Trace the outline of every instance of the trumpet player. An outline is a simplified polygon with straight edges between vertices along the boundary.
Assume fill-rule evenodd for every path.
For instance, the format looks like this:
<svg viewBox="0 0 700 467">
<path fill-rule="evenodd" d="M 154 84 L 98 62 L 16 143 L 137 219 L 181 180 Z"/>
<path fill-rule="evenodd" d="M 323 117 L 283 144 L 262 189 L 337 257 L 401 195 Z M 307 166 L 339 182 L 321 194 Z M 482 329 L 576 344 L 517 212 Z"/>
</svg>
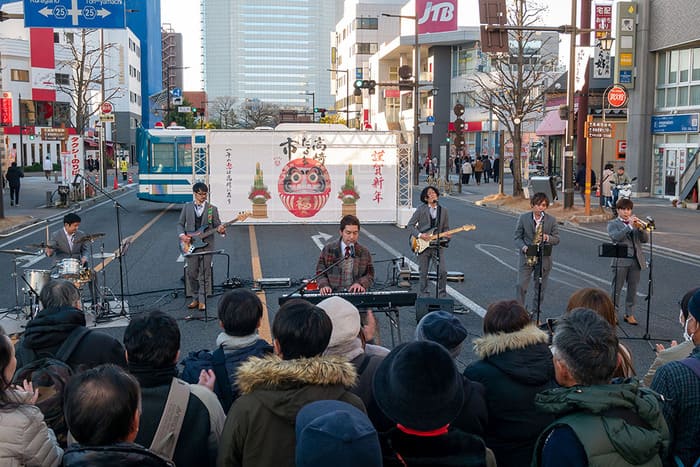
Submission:
<svg viewBox="0 0 700 467">
<path fill-rule="evenodd" d="M 623 306 L 620 302 L 620 293 L 623 286 L 627 283 L 627 289 L 625 301 L 623 318 L 625 322 L 631 325 L 639 324 L 634 315 L 637 289 L 640 278 L 640 271 L 646 268 L 646 262 L 641 243 L 649 242 L 649 234 L 647 230 L 647 224 L 632 214 L 634 203 L 629 199 L 622 198 L 617 201 L 616 206 L 618 217 L 608 222 L 607 231 L 612 241 L 620 245 L 627 245 L 627 257 L 612 258 L 612 283 L 611 288 L 616 310 L 620 310 Z"/>
<path fill-rule="evenodd" d="M 539 257 L 527 254 L 533 252 L 531 247 L 545 244 L 558 245 L 560 240 L 557 221 L 555 217 L 545 213 L 550 201 L 545 193 L 539 192 L 534 194 L 530 200 L 531 212 L 526 212 L 519 216 L 514 235 L 514 240 L 518 253 L 518 275 L 516 287 L 516 297 L 525 307 L 525 301 L 530 282 L 534 274 L 536 280 L 532 300 L 532 307 L 528 310 L 532 313 L 539 310 L 544 294 L 549 274 L 552 268 L 552 255 Z M 541 271 L 541 288 L 538 295 L 538 278 Z"/>
</svg>

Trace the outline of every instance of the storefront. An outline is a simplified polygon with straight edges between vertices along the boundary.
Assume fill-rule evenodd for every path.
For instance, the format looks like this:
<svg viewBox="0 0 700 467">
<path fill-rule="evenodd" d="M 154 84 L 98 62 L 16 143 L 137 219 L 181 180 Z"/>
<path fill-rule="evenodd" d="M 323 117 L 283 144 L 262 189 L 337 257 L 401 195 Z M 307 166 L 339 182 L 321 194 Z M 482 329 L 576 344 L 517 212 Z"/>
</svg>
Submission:
<svg viewBox="0 0 700 467">
<path fill-rule="evenodd" d="M 651 191 L 652 195 L 672 199 L 678 198 L 682 189 L 680 181 L 687 168 L 694 162 L 700 150 L 700 138 L 698 134 L 699 128 L 698 121 L 699 117 L 698 113 L 658 115 L 652 116 L 653 149 Z"/>
</svg>

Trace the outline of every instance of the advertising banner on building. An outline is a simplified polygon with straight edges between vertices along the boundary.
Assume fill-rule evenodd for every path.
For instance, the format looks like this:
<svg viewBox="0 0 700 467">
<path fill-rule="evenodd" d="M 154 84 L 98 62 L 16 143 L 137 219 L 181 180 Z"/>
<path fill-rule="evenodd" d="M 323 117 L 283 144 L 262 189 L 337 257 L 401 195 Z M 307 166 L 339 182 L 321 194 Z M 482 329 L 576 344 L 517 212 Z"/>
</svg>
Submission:
<svg viewBox="0 0 700 467">
<path fill-rule="evenodd" d="M 69 135 L 67 142 L 67 151 L 61 152 L 62 174 L 63 184 L 66 185 L 73 182 L 75 179 L 76 175 L 84 175 L 84 153 L 83 140 L 82 136 L 74 135 Z M 82 178 L 78 180 L 82 183 Z"/>
<path fill-rule="evenodd" d="M 219 207 L 222 221 L 233 219 L 241 212 L 251 212 L 251 221 L 258 223 L 272 223 L 307 222 L 336 223 L 346 214 L 355 214 L 364 222 L 377 222 L 388 223 L 396 221 L 397 177 L 397 147 L 396 134 L 380 132 L 315 132 L 311 131 L 261 132 L 211 132 L 209 138 L 209 179 L 213 203 Z"/>
<path fill-rule="evenodd" d="M 416 0 L 416 16 L 418 23 L 419 34 L 454 31 L 457 31 L 457 12 L 458 0 Z"/>
<path fill-rule="evenodd" d="M 2 92 L 0 95 L 0 125 L 5 126 L 10 126 L 13 124 L 12 105 L 12 94 L 9 92 Z"/>
<path fill-rule="evenodd" d="M 600 79 L 609 79 L 611 76 L 611 56 L 609 50 L 604 50 L 601 46 L 600 39 L 610 35 L 612 20 L 612 4 L 608 3 L 595 3 L 595 23 L 596 35 L 593 65 L 593 78 Z"/>
</svg>

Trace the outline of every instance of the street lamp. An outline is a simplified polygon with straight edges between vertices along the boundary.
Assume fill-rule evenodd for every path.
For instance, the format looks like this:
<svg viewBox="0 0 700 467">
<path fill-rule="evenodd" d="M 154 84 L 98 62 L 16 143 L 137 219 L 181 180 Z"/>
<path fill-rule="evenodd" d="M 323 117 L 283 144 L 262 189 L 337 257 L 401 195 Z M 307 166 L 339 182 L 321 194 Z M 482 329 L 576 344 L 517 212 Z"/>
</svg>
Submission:
<svg viewBox="0 0 700 467">
<path fill-rule="evenodd" d="M 419 162 L 418 154 L 419 148 L 419 101 L 420 98 L 419 89 L 420 76 L 419 78 L 420 69 L 419 65 L 420 57 L 419 41 L 418 18 L 416 15 L 411 16 L 382 13 L 382 16 L 413 20 L 414 24 L 414 43 L 413 72 L 414 77 L 413 102 L 413 117 L 414 123 L 413 127 L 414 137 L 413 163 L 411 165 L 413 168 L 413 184 L 418 186 L 419 170 L 418 164 Z"/>
<path fill-rule="evenodd" d="M 350 101 L 349 88 L 349 70 L 328 69 L 326 70 L 330 72 L 341 73 L 346 73 L 346 80 L 345 78 L 346 86 L 345 110 L 346 116 L 346 126 L 349 127 L 349 105 Z"/>
<path fill-rule="evenodd" d="M 315 92 L 308 92 L 308 91 L 303 94 L 307 95 L 311 95 L 312 97 L 312 123 L 315 123 L 315 115 L 316 111 L 315 102 Z"/>
</svg>

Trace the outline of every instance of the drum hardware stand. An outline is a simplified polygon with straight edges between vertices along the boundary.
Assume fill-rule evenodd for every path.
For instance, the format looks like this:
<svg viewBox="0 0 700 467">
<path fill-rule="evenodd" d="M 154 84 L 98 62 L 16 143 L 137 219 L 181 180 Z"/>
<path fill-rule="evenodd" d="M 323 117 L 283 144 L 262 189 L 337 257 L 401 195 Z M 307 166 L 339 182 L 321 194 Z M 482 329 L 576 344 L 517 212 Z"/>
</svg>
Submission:
<svg viewBox="0 0 700 467">
<path fill-rule="evenodd" d="M 106 284 L 106 273 L 105 262 L 106 256 L 104 253 L 104 244 L 103 242 L 100 248 L 100 253 L 102 269 L 102 284 L 99 288 L 95 287 L 96 291 L 98 289 L 99 301 L 94 304 L 95 310 L 95 321 L 108 320 L 111 318 L 110 313 L 110 301 L 107 299 L 108 293 L 116 300 L 116 298 L 113 292 Z M 92 244 L 91 247 L 91 257 L 95 257 L 92 253 Z"/>
<path fill-rule="evenodd" d="M 39 311 L 39 307 L 40 303 L 39 298 L 39 292 L 36 291 L 26 279 L 23 275 L 21 278 L 23 282 L 27 285 L 30 297 L 29 312 L 25 316 L 28 320 L 32 320 L 36 315 Z"/>
<path fill-rule="evenodd" d="M 19 314 L 22 310 L 22 307 L 19 302 L 19 286 L 17 268 L 18 256 L 29 255 L 33 255 L 33 253 L 21 250 L 0 250 L 0 253 L 12 254 L 13 256 L 12 265 L 13 263 L 13 270 L 11 274 L 13 278 L 14 282 L 15 301 L 15 305 L 10 311 L 15 311 Z"/>
<path fill-rule="evenodd" d="M 120 296 L 121 304 L 119 316 L 127 316 L 124 300 L 124 288 L 123 265 L 123 252 L 124 246 L 122 241 L 120 217 L 120 209 L 122 209 L 126 212 L 130 212 L 112 196 L 87 178 L 82 176 L 80 173 L 76 177 L 82 178 L 92 187 L 113 201 L 116 214 L 117 228 L 117 238 L 119 246 L 118 249 L 119 270 L 120 290 Z"/>
</svg>

